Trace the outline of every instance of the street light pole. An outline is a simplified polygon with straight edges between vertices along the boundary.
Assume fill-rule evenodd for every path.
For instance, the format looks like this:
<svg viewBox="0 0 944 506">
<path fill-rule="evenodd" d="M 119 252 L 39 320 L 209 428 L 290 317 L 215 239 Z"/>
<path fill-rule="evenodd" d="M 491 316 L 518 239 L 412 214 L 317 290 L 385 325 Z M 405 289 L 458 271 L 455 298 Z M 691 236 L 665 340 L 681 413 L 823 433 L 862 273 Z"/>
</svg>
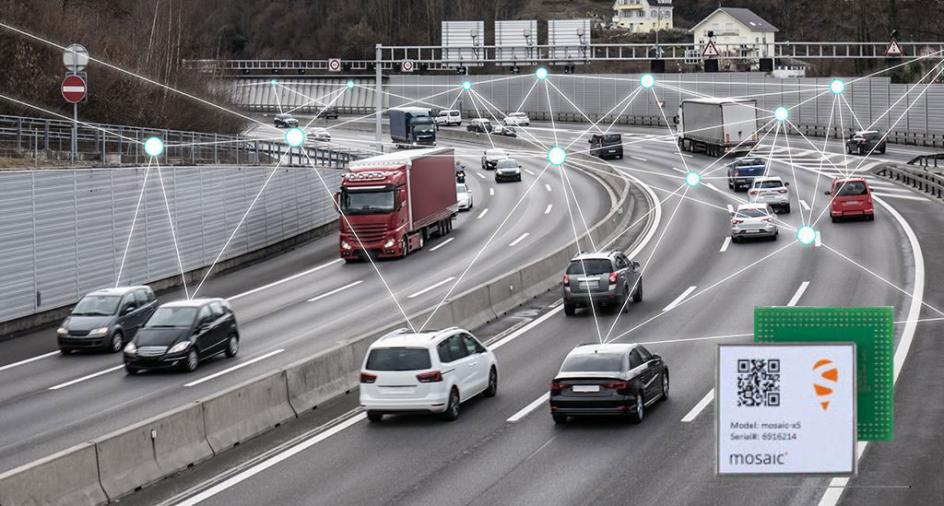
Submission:
<svg viewBox="0 0 944 506">
<path fill-rule="evenodd" d="M 380 43 L 376 44 L 375 65 L 375 139 L 377 146 L 376 148 L 378 152 L 383 153 L 382 132 L 382 110 L 383 106 L 382 91 L 382 47 Z"/>
</svg>

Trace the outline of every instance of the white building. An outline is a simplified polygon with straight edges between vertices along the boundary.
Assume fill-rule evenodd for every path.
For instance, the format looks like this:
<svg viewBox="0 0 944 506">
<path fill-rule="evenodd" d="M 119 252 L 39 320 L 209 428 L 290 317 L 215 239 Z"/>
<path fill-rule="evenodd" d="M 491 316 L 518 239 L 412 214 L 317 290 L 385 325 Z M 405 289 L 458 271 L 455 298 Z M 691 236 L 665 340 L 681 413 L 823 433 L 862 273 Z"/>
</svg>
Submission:
<svg viewBox="0 0 944 506">
<path fill-rule="evenodd" d="M 673 28 L 673 13 L 672 0 L 615 0 L 613 7 L 615 13 L 612 20 L 614 26 L 626 29 L 632 33 L 646 33 L 652 31 L 664 30 Z"/>
<path fill-rule="evenodd" d="M 775 34 L 780 30 L 750 10 L 743 8 L 731 8 L 721 7 L 705 18 L 689 31 L 694 34 L 694 42 L 703 49 L 709 40 L 708 31 L 714 32 L 714 41 L 722 57 L 738 55 L 760 58 L 772 58 L 774 53 Z"/>
</svg>

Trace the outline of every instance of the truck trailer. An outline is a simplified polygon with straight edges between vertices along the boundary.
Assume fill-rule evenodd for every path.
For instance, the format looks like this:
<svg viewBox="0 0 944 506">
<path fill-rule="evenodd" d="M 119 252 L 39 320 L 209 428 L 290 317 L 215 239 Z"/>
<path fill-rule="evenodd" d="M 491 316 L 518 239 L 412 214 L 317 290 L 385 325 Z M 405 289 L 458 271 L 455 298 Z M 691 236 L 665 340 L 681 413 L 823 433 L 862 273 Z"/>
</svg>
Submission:
<svg viewBox="0 0 944 506">
<path fill-rule="evenodd" d="M 388 114 L 391 139 L 399 148 L 406 148 L 428 147 L 436 145 L 436 126 L 428 109 L 416 107 L 391 108 Z"/>
<path fill-rule="evenodd" d="M 740 100 L 699 98 L 683 100 L 679 108 L 678 143 L 682 150 L 692 152 L 705 152 L 707 155 L 721 157 L 728 153 L 749 152 L 757 142 L 757 100 L 749 99 Z"/>
<path fill-rule="evenodd" d="M 348 173 L 342 178 L 341 187 L 335 198 L 340 216 L 339 256 L 349 262 L 370 255 L 374 258 L 399 258 L 421 248 L 430 237 L 443 236 L 451 232 L 458 207 L 454 154 L 450 147 L 397 152 L 351 162 Z"/>
</svg>

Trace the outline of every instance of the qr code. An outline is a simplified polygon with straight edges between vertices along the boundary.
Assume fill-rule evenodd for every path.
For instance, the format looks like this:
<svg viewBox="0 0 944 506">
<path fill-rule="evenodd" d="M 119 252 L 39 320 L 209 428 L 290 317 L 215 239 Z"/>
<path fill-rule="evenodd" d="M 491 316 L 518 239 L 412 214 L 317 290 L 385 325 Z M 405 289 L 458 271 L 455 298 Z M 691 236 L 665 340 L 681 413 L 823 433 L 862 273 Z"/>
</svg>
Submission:
<svg viewBox="0 0 944 506">
<path fill-rule="evenodd" d="M 737 384 L 738 406 L 755 407 L 776 407 L 780 405 L 780 359 L 738 359 L 737 364 L 738 371 Z"/>
</svg>

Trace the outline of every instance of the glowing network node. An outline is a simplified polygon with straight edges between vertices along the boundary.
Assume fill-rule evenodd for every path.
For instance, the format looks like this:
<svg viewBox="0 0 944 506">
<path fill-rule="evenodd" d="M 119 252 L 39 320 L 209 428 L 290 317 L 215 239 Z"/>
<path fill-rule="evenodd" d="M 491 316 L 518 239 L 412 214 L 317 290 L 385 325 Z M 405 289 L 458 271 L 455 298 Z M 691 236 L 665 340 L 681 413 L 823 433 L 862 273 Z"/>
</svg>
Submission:
<svg viewBox="0 0 944 506">
<path fill-rule="evenodd" d="M 701 178 L 700 174 L 694 171 L 691 171 L 686 174 L 685 178 L 685 182 L 691 187 L 695 187 L 699 185 Z"/>
<path fill-rule="evenodd" d="M 648 89 L 652 89 L 655 84 L 655 77 L 651 74 L 646 73 L 642 75 L 640 79 L 640 84 L 643 88 Z"/>
<path fill-rule="evenodd" d="M 549 72 L 545 67 L 540 67 L 536 70 L 535 75 L 538 80 L 544 80 L 548 78 Z"/>
<path fill-rule="evenodd" d="M 565 161 L 567 157 L 566 151 L 562 148 L 558 146 L 554 146 L 548 151 L 547 158 L 550 164 L 556 167 L 562 165 Z"/>
<path fill-rule="evenodd" d="M 471 90 L 472 86 L 472 83 L 469 81 L 464 81 L 462 84 L 463 89 L 467 91 Z"/>
<path fill-rule="evenodd" d="M 844 92 L 845 88 L 845 82 L 840 79 L 834 79 L 830 84 L 830 90 L 833 94 L 840 95 Z"/>
<path fill-rule="evenodd" d="M 305 133 L 299 128 L 293 128 L 286 131 L 285 138 L 288 145 L 292 147 L 298 147 L 304 144 L 305 140 Z"/>
<path fill-rule="evenodd" d="M 808 225 L 804 225 L 798 229 L 797 234 L 797 240 L 802 244 L 807 245 L 811 244 L 816 241 L 817 234 L 816 230 L 812 226 Z"/>
<path fill-rule="evenodd" d="M 275 86 L 276 86 L 278 85 L 278 81 L 276 79 L 272 79 L 271 81 L 270 79 L 270 85 Z"/>
<path fill-rule="evenodd" d="M 784 122 L 788 119 L 789 115 L 789 110 L 782 106 L 775 109 L 774 114 L 776 120 L 780 122 Z"/>
<path fill-rule="evenodd" d="M 355 86 L 355 84 L 353 80 L 348 80 L 346 84 L 347 88 L 349 89 L 353 89 Z"/>
<path fill-rule="evenodd" d="M 164 143 L 160 138 L 156 137 L 150 137 L 145 141 L 144 146 L 145 151 L 149 156 L 154 157 L 158 157 L 163 153 L 164 149 Z"/>
</svg>

